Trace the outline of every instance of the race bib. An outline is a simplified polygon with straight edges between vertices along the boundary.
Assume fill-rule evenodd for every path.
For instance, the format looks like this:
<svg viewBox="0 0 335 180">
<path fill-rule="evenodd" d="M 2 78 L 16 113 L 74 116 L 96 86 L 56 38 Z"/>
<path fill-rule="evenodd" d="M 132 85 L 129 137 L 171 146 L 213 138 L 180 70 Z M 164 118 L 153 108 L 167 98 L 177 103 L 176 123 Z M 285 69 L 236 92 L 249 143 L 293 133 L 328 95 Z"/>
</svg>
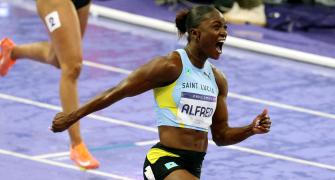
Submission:
<svg viewBox="0 0 335 180">
<path fill-rule="evenodd" d="M 58 12 L 56 11 L 54 11 L 52 12 L 45 17 L 45 21 L 49 31 L 52 32 L 62 26 L 61 25 L 61 24 Z"/>
<path fill-rule="evenodd" d="M 186 92 L 182 92 L 177 114 L 177 118 L 179 121 L 179 123 L 204 129 L 208 130 L 209 127 L 212 123 L 212 117 L 215 111 L 217 99 L 215 96 L 204 95 L 200 94 Z"/>
</svg>

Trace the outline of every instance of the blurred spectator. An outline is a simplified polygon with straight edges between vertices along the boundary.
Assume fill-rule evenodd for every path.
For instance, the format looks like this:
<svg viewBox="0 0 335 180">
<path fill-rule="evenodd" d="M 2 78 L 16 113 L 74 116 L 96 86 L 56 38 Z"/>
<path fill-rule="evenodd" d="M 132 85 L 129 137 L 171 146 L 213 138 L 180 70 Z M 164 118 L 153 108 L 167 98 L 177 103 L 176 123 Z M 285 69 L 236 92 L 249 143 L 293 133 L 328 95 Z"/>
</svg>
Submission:
<svg viewBox="0 0 335 180">
<path fill-rule="evenodd" d="M 236 0 L 233 4 L 232 8 L 227 12 L 224 15 L 226 19 L 229 23 L 240 24 L 252 24 L 261 26 L 265 26 L 266 24 L 265 8 L 262 0 Z"/>
<path fill-rule="evenodd" d="M 198 1 L 192 0 L 155 0 L 157 5 L 168 5 L 174 9 L 178 3 L 181 3 L 188 6 L 191 6 L 199 4 L 214 4 L 217 8 L 223 12 L 226 19 L 229 23 L 233 23 L 242 24 L 248 23 L 263 26 L 266 24 L 266 20 L 263 1 L 261 0 L 196 0 Z"/>
<path fill-rule="evenodd" d="M 315 2 L 326 6 L 331 6 L 335 7 L 335 0 L 315 0 Z"/>
</svg>

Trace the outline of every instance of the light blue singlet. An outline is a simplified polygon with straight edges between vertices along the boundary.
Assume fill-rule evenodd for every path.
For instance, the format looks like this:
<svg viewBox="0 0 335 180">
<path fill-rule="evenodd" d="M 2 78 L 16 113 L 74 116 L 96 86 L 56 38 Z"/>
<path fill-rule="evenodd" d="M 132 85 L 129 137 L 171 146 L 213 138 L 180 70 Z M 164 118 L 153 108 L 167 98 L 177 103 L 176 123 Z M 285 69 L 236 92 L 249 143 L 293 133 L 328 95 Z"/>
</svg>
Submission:
<svg viewBox="0 0 335 180">
<path fill-rule="evenodd" d="M 176 81 L 169 85 L 154 89 L 154 95 L 156 103 L 155 111 L 157 120 L 157 125 L 160 126 L 164 125 L 185 128 L 187 128 L 204 131 L 208 131 L 209 127 L 212 123 L 212 117 L 215 111 L 218 93 L 218 89 L 213 72 L 211 63 L 207 61 L 202 69 L 200 69 L 194 66 L 189 59 L 185 50 L 183 49 L 176 49 L 181 58 L 183 67 L 182 72 Z"/>
</svg>

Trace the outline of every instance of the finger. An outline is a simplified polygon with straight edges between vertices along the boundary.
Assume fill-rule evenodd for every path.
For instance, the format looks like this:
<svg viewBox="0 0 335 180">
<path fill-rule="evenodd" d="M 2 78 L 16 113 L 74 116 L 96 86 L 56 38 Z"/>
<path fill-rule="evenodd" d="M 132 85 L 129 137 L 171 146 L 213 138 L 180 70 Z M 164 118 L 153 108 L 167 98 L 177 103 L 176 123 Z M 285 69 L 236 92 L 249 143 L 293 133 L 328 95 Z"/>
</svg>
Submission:
<svg viewBox="0 0 335 180">
<path fill-rule="evenodd" d="M 265 123 L 263 124 L 258 125 L 260 126 L 267 127 L 271 127 L 271 124 L 269 123 Z"/>
<path fill-rule="evenodd" d="M 57 131 L 57 128 L 51 127 L 49 127 L 50 130 L 55 133 L 58 132 L 60 131 Z"/>
<path fill-rule="evenodd" d="M 265 118 L 260 120 L 259 119 L 259 124 L 271 124 L 272 123 L 270 119 L 269 118 Z"/>
<path fill-rule="evenodd" d="M 57 128 L 57 124 L 56 126 L 54 122 L 51 127 L 49 127 L 50 130 L 55 133 L 60 132 L 61 132 L 63 131 L 59 129 L 61 128 Z"/>
<path fill-rule="evenodd" d="M 258 124 L 260 125 L 258 126 L 264 126 L 265 125 L 270 126 L 272 124 L 267 122 L 262 122 Z"/>
<path fill-rule="evenodd" d="M 271 124 L 267 124 L 269 123 L 265 124 L 262 124 L 257 127 L 268 129 L 272 128 L 271 127 Z"/>
<path fill-rule="evenodd" d="M 261 125 L 260 126 L 260 127 L 269 128 L 272 126 L 269 124 L 263 124 Z"/>
<path fill-rule="evenodd" d="M 268 118 L 264 117 L 258 117 L 258 118 L 255 123 L 255 126 L 258 126 L 266 123 L 270 120 Z"/>
<path fill-rule="evenodd" d="M 261 120 L 257 119 L 254 125 L 254 127 L 258 127 L 260 125 L 260 121 Z"/>
<path fill-rule="evenodd" d="M 260 116 L 264 116 L 268 115 L 268 109 L 266 107 L 261 114 L 260 115 Z"/>
<path fill-rule="evenodd" d="M 58 132 L 57 131 L 56 129 L 51 127 L 50 130 L 54 133 Z"/>
<path fill-rule="evenodd" d="M 270 130 L 270 128 L 262 127 L 264 126 L 258 126 L 260 127 L 255 127 L 258 129 L 262 131 L 263 132 L 269 132 Z"/>
</svg>

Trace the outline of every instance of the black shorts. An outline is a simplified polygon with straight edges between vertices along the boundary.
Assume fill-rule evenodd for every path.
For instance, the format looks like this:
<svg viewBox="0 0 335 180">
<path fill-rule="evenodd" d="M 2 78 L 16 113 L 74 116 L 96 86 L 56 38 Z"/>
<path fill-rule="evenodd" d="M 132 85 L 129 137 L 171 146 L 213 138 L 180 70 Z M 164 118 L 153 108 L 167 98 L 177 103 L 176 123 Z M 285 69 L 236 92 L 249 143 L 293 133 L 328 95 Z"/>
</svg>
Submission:
<svg viewBox="0 0 335 180">
<path fill-rule="evenodd" d="M 200 179 L 202 163 L 204 158 L 206 154 L 205 152 L 197 152 L 193 151 L 183 150 L 172 148 L 167 147 L 159 143 L 158 143 L 152 147 L 147 154 L 144 164 L 143 171 L 143 175 L 145 180 L 149 180 L 154 178 L 157 180 L 162 180 L 172 172 L 178 169 L 184 169 Z"/>
<path fill-rule="evenodd" d="M 76 9 L 80 9 L 80 8 L 85 6 L 89 4 L 91 0 L 72 0 L 73 4 L 74 4 Z"/>
</svg>

